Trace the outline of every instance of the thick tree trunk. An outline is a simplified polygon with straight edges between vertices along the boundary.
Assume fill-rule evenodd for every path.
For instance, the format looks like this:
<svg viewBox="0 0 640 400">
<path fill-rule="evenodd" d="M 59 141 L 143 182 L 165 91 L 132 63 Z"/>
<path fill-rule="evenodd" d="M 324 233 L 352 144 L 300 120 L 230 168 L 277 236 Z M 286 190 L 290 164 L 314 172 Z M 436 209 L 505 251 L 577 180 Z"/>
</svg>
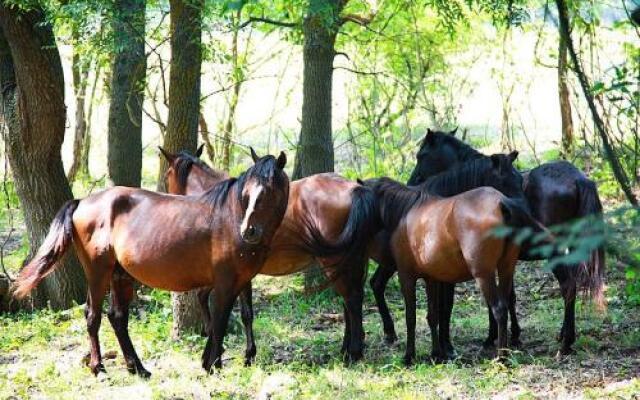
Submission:
<svg viewBox="0 0 640 400">
<path fill-rule="evenodd" d="M 145 28 L 145 0 L 116 0 L 114 4 L 114 12 L 112 26 L 115 37 L 115 52 L 113 61 L 111 87 L 111 98 L 108 125 L 108 166 L 110 183 L 116 185 L 139 187 L 141 180 L 142 156 L 142 106 L 144 95 L 144 83 L 146 72 L 146 59 L 144 50 Z"/>
<path fill-rule="evenodd" d="M 298 179 L 311 175 L 324 172 L 330 172 L 334 170 L 334 156 L 332 134 L 332 81 L 336 34 L 339 28 L 339 15 L 343 6 L 343 1 L 339 0 L 326 1 L 320 0 L 310 0 L 308 12 L 303 22 L 304 45 L 303 50 L 303 96 L 301 130 L 296 153 L 293 175 L 293 179 Z M 319 280 L 318 268 L 309 268 L 305 274 L 305 287 L 308 289 L 316 285 Z M 327 7 L 331 7 L 333 16 L 330 21 L 327 20 Z"/>
<path fill-rule="evenodd" d="M 171 59 L 169 83 L 169 112 L 166 133 L 164 139 L 163 147 L 167 150 L 174 153 L 184 149 L 195 153 L 197 145 L 200 93 L 201 51 L 202 0 L 170 0 Z M 165 158 L 160 156 L 160 167 L 158 183 L 158 190 L 164 190 L 164 183 L 162 178 L 167 167 Z"/>
<path fill-rule="evenodd" d="M 568 82 L 567 46 L 561 34 L 559 40 L 558 65 L 558 91 L 561 117 L 562 139 L 562 152 L 565 159 L 569 158 L 573 151 L 574 138 L 573 129 L 572 110 L 570 100 L 570 94 Z"/>
<path fill-rule="evenodd" d="M 591 86 L 581 66 L 571 38 L 569 18 L 567 3 L 563 0 L 555 0 L 557 5 L 560 30 L 560 34 L 567 44 L 567 48 L 573 64 L 574 72 L 576 73 L 596 127 L 596 130 L 602 141 L 605 155 L 612 169 L 613 173 L 621 188 L 630 203 L 635 206 L 638 206 L 638 202 L 632 190 L 627 176 L 619 161 L 611 144 L 603 121 L 595 104 L 594 98 L 591 92 Z"/>
<path fill-rule="evenodd" d="M 199 115 L 200 109 L 201 33 L 203 0 L 170 0 L 171 31 L 171 55 L 169 101 L 169 111 L 167 129 L 164 139 L 164 148 L 171 152 L 185 150 L 195 153 L 197 145 Z M 177 338 L 183 333 L 189 331 L 198 331 L 202 329 L 202 320 L 195 291 L 184 293 L 172 293 L 172 300 L 174 316 L 173 329 L 173 337 Z M 164 182 L 162 178 L 167 167 L 165 158 L 161 157 L 161 164 L 158 184 L 159 188 L 164 189 Z"/>
<path fill-rule="evenodd" d="M 64 80 L 61 62 L 51 25 L 46 21 L 44 12 L 36 8 L 22 14 L 19 9 L 0 5 L 0 86 L 2 90 L 2 112 L 8 127 L 5 145 L 17 192 L 23 213 L 31 247 L 31 255 L 35 252 L 48 232 L 51 221 L 60 207 L 73 196 L 64 172 L 60 151 L 64 137 L 66 113 L 64 101 Z M 33 294 L 33 305 L 39 307 L 49 304 L 56 309 L 70 308 L 74 302 L 82 303 L 86 295 L 86 285 L 82 270 L 73 252 L 69 252 L 58 269 L 45 280 Z"/>
<path fill-rule="evenodd" d="M 73 149 L 73 155 L 72 164 L 68 172 L 68 179 L 71 185 L 81 167 L 84 142 L 87 131 L 87 120 L 85 116 L 85 98 L 89 68 L 83 68 L 81 65 L 80 57 L 75 48 L 72 59 L 72 74 L 76 106 L 75 119 L 75 127 Z M 74 35 L 74 40 L 78 41 L 77 35 Z"/>
</svg>

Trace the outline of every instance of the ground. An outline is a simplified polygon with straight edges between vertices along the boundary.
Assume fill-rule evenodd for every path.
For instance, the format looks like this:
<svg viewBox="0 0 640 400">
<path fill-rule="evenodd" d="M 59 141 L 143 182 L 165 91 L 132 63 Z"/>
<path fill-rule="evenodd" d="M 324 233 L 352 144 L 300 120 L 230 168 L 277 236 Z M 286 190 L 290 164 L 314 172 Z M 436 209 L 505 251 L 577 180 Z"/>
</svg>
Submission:
<svg viewBox="0 0 640 400">
<path fill-rule="evenodd" d="M 392 281 L 388 293 L 400 339 L 398 343 L 390 347 L 383 343 L 380 320 L 369 291 L 365 300 L 366 353 L 363 361 L 351 366 L 344 365 L 339 356 L 343 324 L 339 299 L 327 292 L 311 297 L 302 295 L 300 276 L 284 278 L 258 278 L 255 286 L 255 327 L 258 350 L 256 364 L 243 368 L 244 336 L 236 315 L 226 342 L 225 365 L 221 371 L 208 375 L 199 366 L 204 339 L 195 334 L 177 342 L 170 339 L 171 314 L 170 297 L 167 293 L 142 289 L 132 315 L 130 330 L 135 345 L 152 377 L 147 381 L 127 373 L 113 332 L 105 316 L 100 332 L 107 373 L 94 377 L 84 365 L 88 344 L 82 306 L 63 312 L 42 311 L 0 317 L 0 398 L 150 398 L 167 399 L 190 398 L 257 398 L 261 399 L 316 398 L 320 399 L 393 398 L 535 398 L 539 397 L 640 398 L 640 313 L 626 302 L 623 292 L 624 277 L 614 262 L 609 277 L 607 313 L 600 314 L 587 304 L 579 303 L 577 354 L 566 358 L 555 358 L 558 345 L 555 339 L 561 321 L 562 309 L 556 282 L 539 264 L 520 264 L 517 277 L 518 311 L 523 329 L 524 348 L 513 352 L 506 365 L 496 362 L 480 348 L 487 328 L 487 312 L 473 285 L 459 286 L 456 298 L 452 334 L 460 358 L 454 362 L 437 365 L 427 359 L 430 343 L 426 324 L 424 290 L 419 290 L 418 339 L 418 364 L 408 369 L 402 363 L 405 336 L 403 305 L 396 280 Z"/>
</svg>

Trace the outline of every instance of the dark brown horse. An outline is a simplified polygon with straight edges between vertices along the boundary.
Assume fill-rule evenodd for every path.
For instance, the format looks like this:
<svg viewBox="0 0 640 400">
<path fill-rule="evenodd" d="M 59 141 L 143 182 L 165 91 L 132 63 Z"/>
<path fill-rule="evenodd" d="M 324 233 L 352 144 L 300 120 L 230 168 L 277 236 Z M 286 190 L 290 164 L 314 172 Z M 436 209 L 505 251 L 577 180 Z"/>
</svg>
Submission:
<svg viewBox="0 0 640 400">
<path fill-rule="evenodd" d="M 514 224 L 511 220 L 522 212 L 515 203 L 493 188 L 483 187 L 446 198 L 434 196 L 427 191 L 426 187 L 410 188 L 387 178 L 369 180 L 365 183 L 374 189 L 378 200 L 381 224 L 389 234 L 391 252 L 396 264 L 405 301 L 407 332 L 407 344 L 404 363 L 411 364 L 415 355 L 416 281 L 420 279 L 454 283 L 475 279 L 498 325 L 498 356 L 502 356 L 507 345 L 507 305 L 510 294 L 519 248 L 509 238 L 500 238 L 492 234 L 499 226 Z M 432 330 L 432 346 L 437 347 L 439 342 L 437 330 Z M 427 294 L 431 302 L 433 293 L 427 290 Z M 496 276 L 500 279 L 496 285 Z"/>
<path fill-rule="evenodd" d="M 274 237 L 270 251 L 260 273 L 273 276 L 281 276 L 299 272 L 317 262 L 323 266 L 336 290 L 344 299 L 345 328 L 342 350 L 351 361 L 361 359 L 363 350 L 362 306 L 364 277 L 366 273 L 367 249 L 374 228 L 375 200 L 372 190 L 332 173 L 324 173 L 291 182 L 288 206 L 283 222 Z M 201 160 L 185 152 L 174 154 L 161 150 L 169 163 L 166 178 L 167 188 L 173 193 L 179 194 L 196 195 L 217 182 L 220 178 L 220 173 L 212 169 Z M 250 363 L 256 352 L 252 329 L 252 317 L 251 289 L 248 285 L 240 297 L 242 319 L 247 339 L 246 364 Z M 200 298 L 206 320 L 208 306 L 209 290 L 202 290 Z"/>
<path fill-rule="evenodd" d="M 15 295 L 23 298 L 47 275 L 54 270 L 59 260 L 72 243 L 83 267 L 89 288 L 85 312 L 91 346 L 90 369 L 96 374 L 103 369 L 98 334 L 100 325 L 103 299 L 110 288 L 113 301 L 108 316 L 121 347 L 129 372 L 149 376 L 134 348 L 128 333 L 128 307 L 134 295 L 133 278 L 151 287 L 174 291 L 185 291 L 203 287 L 214 287 L 216 292 L 212 330 L 209 335 L 202 358 L 203 369 L 210 371 L 212 366 L 222 367 L 221 358 L 229 314 L 236 298 L 262 267 L 276 231 L 282 220 L 287 207 L 289 180 L 283 169 L 287 158 L 281 152 L 280 157 L 266 156 L 256 160 L 254 165 L 238 178 L 225 179 L 200 195 L 192 197 L 163 194 L 129 187 L 114 187 L 80 200 L 69 201 L 60 210 L 52 223 L 49 233 L 36 255 L 21 272 L 16 282 Z"/>
<path fill-rule="evenodd" d="M 596 185 L 574 166 L 566 161 L 557 161 L 544 164 L 524 173 L 523 190 L 533 217 L 548 227 L 559 224 L 564 224 L 580 218 L 594 216 L 601 218 L 602 208 Z M 593 251 L 589 259 L 585 263 L 567 265 L 561 264 L 553 268 L 553 272 L 559 282 L 565 306 L 564 320 L 558 339 L 561 343 L 560 354 L 570 354 L 575 340 L 575 307 L 576 293 L 578 286 L 587 288 L 587 292 L 597 305 L 602 306 L 604 302 L 604 286 L 605 254 L 602 246 Z M 429 131 L 421 144 L 417 157 L 417 163 L 408 184 L 417 184 L 432 176 L 459 164 L 489 158 L 454 137 L 455 131 L 448 133 Z M 441 285 L 440 290 L 443 295 L 443 301 L 448 307 L 452 304 L 445 299 L 452 298 L 453 285 Z M 524 260 L 542 259 L 539 254 L 534 254 L 524 247 L 520 257 Z M 489 337 L 485 343 L 489 344 L 495 339 L 495 326 L 492 321 Z"/>
</svg>

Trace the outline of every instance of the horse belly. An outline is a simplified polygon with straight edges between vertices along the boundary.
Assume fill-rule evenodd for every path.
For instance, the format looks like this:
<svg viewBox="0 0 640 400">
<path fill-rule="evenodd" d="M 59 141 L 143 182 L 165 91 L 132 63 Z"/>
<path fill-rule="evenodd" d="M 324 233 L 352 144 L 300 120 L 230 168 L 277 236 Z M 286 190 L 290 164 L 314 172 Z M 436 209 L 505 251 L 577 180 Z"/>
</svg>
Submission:
<svg viewBox="0 0 640 400">
<path fill-rule="evenodd" d="M 269 254 L 259 273 L 261 274 L 273 276 L 282 276 L 298 272 L 306 268 L 315 261 L 308 253 L 297 251 L 273 250 Z"/>
</svg>

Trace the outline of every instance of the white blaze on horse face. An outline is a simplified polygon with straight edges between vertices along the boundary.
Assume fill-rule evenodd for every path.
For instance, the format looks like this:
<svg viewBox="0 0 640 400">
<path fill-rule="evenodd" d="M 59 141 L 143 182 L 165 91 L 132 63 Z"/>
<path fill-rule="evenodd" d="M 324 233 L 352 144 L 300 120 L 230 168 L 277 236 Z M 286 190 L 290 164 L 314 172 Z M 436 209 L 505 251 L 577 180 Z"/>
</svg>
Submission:
<svg viewBox="0 0 640 400">
<path fill-rule="evenodd" d="M 252 188 L 249 194 L 249 202 L 244 218 L 240 227 L 241 234 L 243 234 L 248 227 L 249 220 L 251 216 L 254 211 L 256 203 L 263 190 L 263 185 L 257 185 Z"/>
</svg>

